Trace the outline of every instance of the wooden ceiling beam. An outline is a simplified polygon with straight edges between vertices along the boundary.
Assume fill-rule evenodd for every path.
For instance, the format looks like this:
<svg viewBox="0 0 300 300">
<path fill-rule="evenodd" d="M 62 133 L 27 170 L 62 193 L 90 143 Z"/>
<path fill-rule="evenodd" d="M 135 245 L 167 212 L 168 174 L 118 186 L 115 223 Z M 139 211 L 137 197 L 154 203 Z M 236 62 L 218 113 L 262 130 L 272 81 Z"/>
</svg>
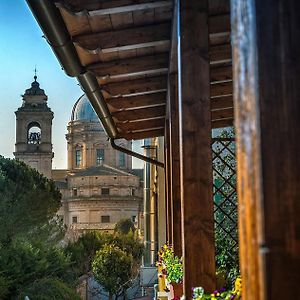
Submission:
<svg viewBox="0 0 300 300">
<path fill-rule="evenodd" d="M 168 22 L 159 24 L 146 26 L 137 27 L 126 29 L 104 32 L 74 36 L 73 39 L 74 44 L 94 53 L 103 52 L 111 52 L 115 51 L 132 49 L 144 47 L 148 47 L 153 45 L 157 45 L 163 43 L 169 42 L 170 38 L 171 30 L 171 23 Z"/>
<path fill-rule="evenodd" d="M 230 32 L 231 28 L 230 19 L 230 14 L 225 14 L 223 15 L 218 15 L 209 17 L 209 32 L 210 34 L 214 34 L 224 32 Z"/>
<path fill-rule="evenodd" d="M 92 16 L 97 15 L 103 15 L 129 12 L 139 10 L 151 9 L 160 8 L 171 7 L 174 1 L 167 0 L 163 1 L 151 0 L 116 0 L 112 1 L 102 0 L 94 1 L 96 0 L 73 1 L 67 0 L 56 0 L 55 3 L 57 7 L 61 7 L 65 9 L 69 12 L 79 16 L 84 15 L 88 15 Z"/>
<path fill-rule="evenodd" d="M 140 72 L 138 73 L 152 71 L 167 68 L 168 64 L 169 55 L 167 52 L 162 54 L 152 55 L 133 58 L 116 60 L 112 61 L 93 64 L 87 66 L 87 69 L 92 72 L 96 76 L 102 77 L 109 76 L 130 74 Z"/>
<path fill-rule="evenodd" d="M 231 95 L 227 95 L 229 96 L 223 96 L 215 98 L 211 98 L 211 110 L 214 110 L 228 108 L 232 108 L 233 106 L 233 96 Z"/>
<path fill-rule="evenodd" d="M 119 138 L 124 138 L 127 140 L 138 140 L 146 138 L 156 137 L 160 136 L 164 136 L 164 128 L 160 129 L 158 129 L 145 131 L 135 132 L 123 134 L 120 133 L 119 136 Z"/>
<path fill-rule="evenodd" d="M 132 96 L 126 97 L 122 97 L 110 98 L 106 99 L 106 102 L 110 105 L 116 109 L 125 109 L 137 107 L 146 107 L 146 106 L 162 104 L 166 103 L 166 92 L 161 92 L 157 93 L 153 93 L 149 94 Z"/>
<path fill-rule="evenodd" d="M 212 46 L 210 48 L 209 54 L 210 56 L 210 62 L 220 61 L 233 58 L 232 57 L 231 46 L 229 43 L 227 44 Z"/>
<path fill-rule="evenodd" d="M 128 110 L 113 112 L 112 115 L 117 121 L 132 121 L 146 119 L 151 119 L 155 118 L 164 117 L 165 115 L 165 104 L 161 106 L 151 107 L 138 109 Z"/>
<path fill-rule="evenodd" d="M 233 118 L 221 120 L 212 121 L 212 128 L 221 128 L 233 126 L 234 122 L 234 119 Z"/>
<path fill-rule="evenodd" d="M 144 130 L 148 130 L 156 128 L 163 128 L 165 123 L 165 119 L 164 117 L 162 118 L 149 120 L 132 122 L 120 123 L 116 123 L 117 128 L 118 128 L 125 132 L 129 131 Z"/>
<path fill-rule="evenodd" d="M 233 93 L 233 85 L 232 81 L 227 81 L 229 82 L 224 82 L 215 84 L 211 84 L 210 95 L 212 97 L 225 95 L 229 95 Z"/>
<path fill-rule="evenodd" d="M 222 81 L 228 80 L 232 80 L 232 65 L 228 66 L 222 67 L 224 66 L 218 67 L 214 67 L 212 66 L 210 70 L 210 78 L 211 82 Z"/>
<path fill-rule="evenodd" d="M 221 119 L 224 119 L 233 118 L 234 113 L 233 108 L 219 109 L 221 110 L 214 110 L 211 112 L 211 116 L 213 121 Z"/>
<path fill-rule="evenodd" d="M 101 89 L 112 96 L 126 95 L 138 93 L 144 93 L 154 91 L 161 91 L 166 90 L 167 86 L 167 77 L 165 76 L 161 76 L 157 77 L 152 77 L 133 80 L 129 81 L 115 82 L 106 84 L 101 86 Z"/>
</svg>

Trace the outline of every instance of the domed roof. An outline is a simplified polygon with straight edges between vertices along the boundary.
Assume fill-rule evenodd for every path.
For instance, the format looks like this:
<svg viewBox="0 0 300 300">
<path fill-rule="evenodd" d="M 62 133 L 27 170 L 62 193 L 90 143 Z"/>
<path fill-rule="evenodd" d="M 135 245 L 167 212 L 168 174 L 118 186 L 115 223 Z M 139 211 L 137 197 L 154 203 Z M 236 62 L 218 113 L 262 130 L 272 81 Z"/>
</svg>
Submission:
<svg viewBox="0 0 300 300">
<path fill-rule="evenodd" d="M 93 108 L 89 100 L 84 93 L 78 100 L 77 100 L 72 110 L 71 121 L 83 121 L 100 122 L 98 117 Z"/>
</svg>

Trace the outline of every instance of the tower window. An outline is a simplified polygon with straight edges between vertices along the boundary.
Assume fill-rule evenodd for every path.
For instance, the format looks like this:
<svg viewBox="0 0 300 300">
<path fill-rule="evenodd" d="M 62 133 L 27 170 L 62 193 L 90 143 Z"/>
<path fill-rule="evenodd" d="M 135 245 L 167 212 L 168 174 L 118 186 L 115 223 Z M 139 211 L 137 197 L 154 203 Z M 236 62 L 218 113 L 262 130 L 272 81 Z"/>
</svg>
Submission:
<svg viewBox="0 0 300 300">
<path fill-rule="evenodd" d="M 77 216 L 73 216 L 72 219 L 72 223 L 74 224 L 78 223 L 78 217 Z"/>
<path fill-rule="evenodd" d="M 125 153 L 121 152 L 119 154 L 119 167 L 125 167 L 126 166 L 125 161 Z"/>
<path fill-rule="evenodd" d="M 75 150 L 75 163 L 76 167 L 79 167 L 81 164 L 81 150 Z"/>
<path fill-rule="evenodd" d="M 131 195 L 134 196 L 135 196 L 135 189 L 133 187 L 131 190 Z"/>
<path fill-rule="evenodd" d="M 110 216 L 101 216 L 101 223 L 110 223 Z"/>
<path fill-rule="evenodd" d="M 104 149 L 96 149 L 96 165 L 101 165 L 103 163 L 104 159 L 105 152 Z"/>
<path fill-rule="evenodd" d="M 28 126 L 27 133 L 27 140 L 28 144 L 40 144 L 41 142 L 41 128 L 39 124 L 40 123 L 35 122 L 31 122 Z"/>
<path fill-rule="evenodd" d="M 104 195 L 109 195 L 110 193 L 110 192 L 109 188 L 101 188 L 101 194 Z"/>
</svg>

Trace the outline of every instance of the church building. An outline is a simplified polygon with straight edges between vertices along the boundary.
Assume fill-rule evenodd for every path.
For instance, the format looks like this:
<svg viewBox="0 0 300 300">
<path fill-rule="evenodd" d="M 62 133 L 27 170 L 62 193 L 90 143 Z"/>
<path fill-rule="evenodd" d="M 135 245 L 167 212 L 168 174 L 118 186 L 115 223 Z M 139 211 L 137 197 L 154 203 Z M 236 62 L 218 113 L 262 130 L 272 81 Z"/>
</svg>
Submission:
<svg viewBox="0 0 300 300">
<path fill-rule="evenodd" d="M 98 230 L 111 231 L 119 220 L 129 217 L 138 227 L 142 203 L 142 170 L 132 168 L 132 162 L 131 157 L 112 148 L 105 132 L 87 97 L 83 95 L 75 103 L 71 113 L 71 119 L 68 124 L 66 137 L 67 145 L 68 168 L 63 170 L 57 169 L 52 169 L 52 159 L 54 155 L 52 151 L 52 136 L 51 132 L 53 113 L 47 104 L 47 97 L 44 91 L 40 87 L 35 75 L 31 88 L 26 90 L 23 96 L 23 104 L 16 112 L 16 131 L 15 158 L 23 161 L 49 178 L 53 179 L 62 194 L 62 206 L 58 213 L 68 227 L 70 232 L 82 232 L 88 230 Z M 121 140 L 118 145 L 130 149 L 132 145 L 131 141 Z"/>
</svg>

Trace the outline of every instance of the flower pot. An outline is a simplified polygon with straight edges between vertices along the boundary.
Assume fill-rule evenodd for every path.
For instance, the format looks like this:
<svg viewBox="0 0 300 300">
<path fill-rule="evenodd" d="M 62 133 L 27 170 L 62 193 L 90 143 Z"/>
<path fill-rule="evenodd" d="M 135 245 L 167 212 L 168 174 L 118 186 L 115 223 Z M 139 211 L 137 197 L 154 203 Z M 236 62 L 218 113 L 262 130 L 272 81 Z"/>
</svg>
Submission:
<svg viewBox="0 0 300 300">
<path fill-rule="evenodd" d="M 178 300 L 179 300 L 183 293 L 183 287 L 182 283 L 171 283 L 170 286 L 170 296 L 171 300 L 175 299 Z"/>
</svg>

